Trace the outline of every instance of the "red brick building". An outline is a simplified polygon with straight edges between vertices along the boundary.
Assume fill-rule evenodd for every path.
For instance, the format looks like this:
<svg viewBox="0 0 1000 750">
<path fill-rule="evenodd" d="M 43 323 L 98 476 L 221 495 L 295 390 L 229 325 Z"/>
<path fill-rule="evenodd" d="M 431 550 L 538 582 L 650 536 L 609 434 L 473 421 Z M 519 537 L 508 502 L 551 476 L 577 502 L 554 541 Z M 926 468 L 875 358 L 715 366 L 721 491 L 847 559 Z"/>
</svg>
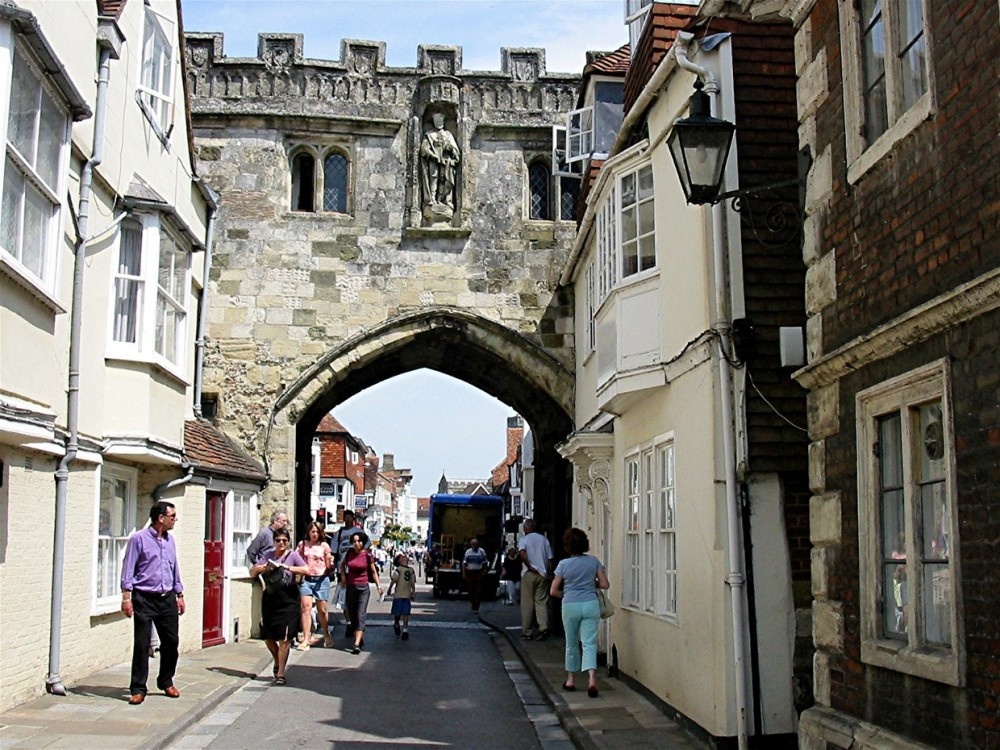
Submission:
<svg viewBox="0 0 1000 750">
<path fill-rule="evenodd" d="M 795 377 L 809 392 L 810 470 L 815 707 L 802 714 L 799 733 L 801 748 L 1000 748 L 1000 590 L 996 568 L 1000 530 L 1000 311 L 1000 152 L 997 83 L 1000 78 L 1000 21 L 996 0 L 882 2 L 786 1 L 782 12 L 796 24 L 796 64 L 800 147 L 810 151 L 805 239 L 808 364 Z M 773 11 L 780 3 L 751 2 L 751 11 Z"/>
</svg>

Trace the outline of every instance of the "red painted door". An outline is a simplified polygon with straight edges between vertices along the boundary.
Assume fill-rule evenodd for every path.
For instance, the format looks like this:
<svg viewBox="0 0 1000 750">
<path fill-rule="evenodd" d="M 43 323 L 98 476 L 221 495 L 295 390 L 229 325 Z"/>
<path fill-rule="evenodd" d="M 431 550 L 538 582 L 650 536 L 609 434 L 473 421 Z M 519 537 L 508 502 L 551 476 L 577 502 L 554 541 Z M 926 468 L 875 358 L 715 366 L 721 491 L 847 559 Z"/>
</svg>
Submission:
<svg viewBox="0 0 1000 750">
<path fill-rule="evenodd" d="M 225 493 L 211 492 L 207 493 L 205 509 L 204 568 L 203 627 L 202 647 L 208 647 L 225 643 L 223 629 L 224 559 L 224 525 Z"/>
</svg>

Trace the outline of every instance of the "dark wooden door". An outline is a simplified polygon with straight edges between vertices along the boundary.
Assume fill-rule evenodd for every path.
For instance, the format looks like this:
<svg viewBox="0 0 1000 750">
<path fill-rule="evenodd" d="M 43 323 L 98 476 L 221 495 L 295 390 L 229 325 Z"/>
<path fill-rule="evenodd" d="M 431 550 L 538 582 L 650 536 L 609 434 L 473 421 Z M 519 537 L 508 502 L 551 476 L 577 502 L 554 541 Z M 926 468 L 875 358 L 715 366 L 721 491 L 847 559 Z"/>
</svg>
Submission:
<svg viewBox="0 0 1000 750">
<path fill-rule="evenodd" d="M 204 561 L 203 637 L 201 646 L 208 647 L 225 643 L 223 627 L 224 567 L 224 559 L 225 493 L 209 491 L 207 494 L 205 510 Z"/>
</svg>

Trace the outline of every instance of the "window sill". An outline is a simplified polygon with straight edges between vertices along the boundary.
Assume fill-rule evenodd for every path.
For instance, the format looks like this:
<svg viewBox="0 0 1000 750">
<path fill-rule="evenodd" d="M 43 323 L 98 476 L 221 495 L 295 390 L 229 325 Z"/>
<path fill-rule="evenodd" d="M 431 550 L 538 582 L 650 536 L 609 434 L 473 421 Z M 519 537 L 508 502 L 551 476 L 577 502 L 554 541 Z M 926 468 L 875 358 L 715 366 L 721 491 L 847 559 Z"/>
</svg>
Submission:
<svg viewBox="0 0 1000 750">
<path fill-rule="evenodd" d="M 121 613 L 121 606 L 122 602 L 120 596 L 111 598 L 98 600 L 93 603 L 90 614 L 91 617 L 99 617 Z"/>
<path fill-rule="evenodd" d="M 680 627 L 678 618 L 676 614 L 663 615 L 654 613 L 646 610 L 640 609 L 633 605 L 623 605 L 622 610 L 635 615 L 649 617 L 676 627 Z"/>
<path fill-rule="evenodd" d="M 106 363 L 111 367 L 115 362 L 140 363 L 163 374 L 169 379 L 186 388 L 191 384 L 188 378 L 177 368 L 172 365 L 167 364 L 165 360 L 145 354 L 123 352 L 119 350 L 110 352 L 105 356 Z"/>
<path fill-rule="evenodd" d="M 54 314 L 63 314 L 67 311 L 57 300 L 51 291 L 47 288 L 17 260 L 5 252 L 0 252 L 0 273 L 7 276 L 17 284 L 23 288 L 39 302 Z"/>
<path fill-rule="evenodd" d="M 861 138 L 853 139 L 853 150 L 857 154 L 849 161 L 847 175 L 849 183 L 853 185 L 869 170 L 886 156 L 892 149 L 921 123 L 932 115 L 931 96 L 927 93 L 905 113 L 872 144 L 862 151 Z"/>
<path fill-rule="evenodd" d="M 964 686 L 964 677 L 960 657 L 953 652 L 934 651 L 928 648 L 914 648 L 903 642 L 889 639 L 862 641 L 861 655 L 862 661 L 867 664 L 941 683 L 959 687 Z"/>
</svg>

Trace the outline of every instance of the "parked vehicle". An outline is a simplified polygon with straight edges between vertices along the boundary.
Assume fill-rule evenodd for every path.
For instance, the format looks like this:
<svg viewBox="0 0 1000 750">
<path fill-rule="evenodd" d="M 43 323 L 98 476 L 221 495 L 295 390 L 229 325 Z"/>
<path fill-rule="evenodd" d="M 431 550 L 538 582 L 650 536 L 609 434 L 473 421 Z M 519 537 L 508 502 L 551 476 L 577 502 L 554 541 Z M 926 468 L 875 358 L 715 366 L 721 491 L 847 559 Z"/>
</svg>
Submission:
<svg viewBox="0 0 1000 750">
<path fill-rule="evenodd" d="M 440 555 L 440 561 L 433 572 L 433 597 L 439 598 L 454 592 L 463 596 L 466 592 L 461 570 L 463 557 L 470 539 L 477 538 L 487 554 L 490 564 L 483 583 L 484 598 L 495 598 L 499 583 L 498 559 L 501 547 L 503 531 L 503 497 L 492 495 L 433 494 L 430 503 L 427 548 L 436 550 Z"/>
</svg>

